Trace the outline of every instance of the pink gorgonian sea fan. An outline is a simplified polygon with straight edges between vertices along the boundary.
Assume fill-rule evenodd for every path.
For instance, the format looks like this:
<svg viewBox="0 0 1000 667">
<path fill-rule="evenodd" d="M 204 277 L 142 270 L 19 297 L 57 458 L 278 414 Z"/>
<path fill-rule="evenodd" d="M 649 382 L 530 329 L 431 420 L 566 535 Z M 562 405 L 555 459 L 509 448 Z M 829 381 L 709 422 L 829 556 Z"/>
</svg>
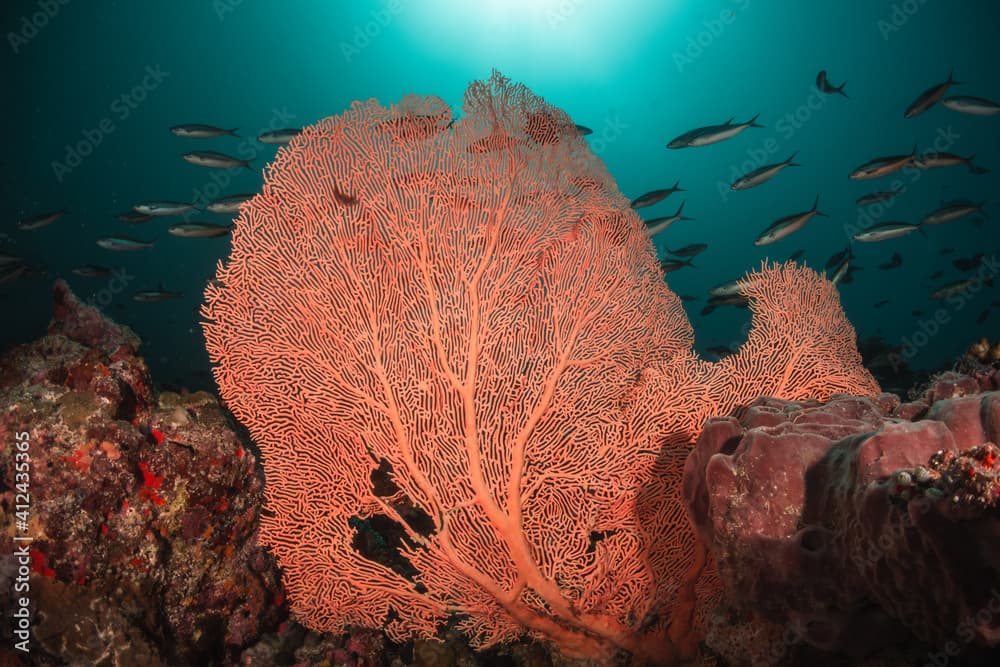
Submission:
<svg viewBox="0 0 1000 667">
<path fill-rule="evenodd" d="M 268 510 L 260 537 L 279 558 L 296 618 L 316 630 L 338 632 L 348 623 L 380 627 L 394 640 L 434 636 L 450 622 L 480 648 L 528 635 L 553 642 L 567 655 L 606 658 L 623 649 L 651 662 L 669 663 L 691 655 L 697 646 L 695 585 L 705 560 L 679 498 L 685 454 L 705 419 L 775 387 L 797 398 L 801 386 L 822 398 L 829 390 L 870 392 L 878 389 L 862 368 L 833 287 L 808 269 L 767 267 L 746 282 L 764 331 L 720 365 L 703 362 L 692 352 L 693 334 L 679 300 L 666 286 L 644 226 L 564 113 L 496 73 L 468 87 L 460 121 L 439 98 L 411 96 L 388 108 L 370 100 L 306 129 L 280 152 L 267 172 L 262 192 L 243 207 L 233 234 L 231 255 L 207 293 L 205 334 L 221 395 L 262 448 Z M 371 527 L 400 538 L 372 549 Z"/>
</svg>

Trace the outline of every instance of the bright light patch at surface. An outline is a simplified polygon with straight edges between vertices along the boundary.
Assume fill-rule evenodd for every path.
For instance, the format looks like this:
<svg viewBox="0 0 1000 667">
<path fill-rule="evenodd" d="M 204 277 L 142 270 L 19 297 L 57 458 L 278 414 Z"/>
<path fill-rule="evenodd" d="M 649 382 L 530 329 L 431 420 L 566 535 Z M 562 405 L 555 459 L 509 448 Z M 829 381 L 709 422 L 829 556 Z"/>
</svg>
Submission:
<svg viewBox="0 0 1000 667">
<path fill-rule="evenodd" d="M 536 69 L 548 76 L 568 75 L 576 79 L 606 75 L 614 72 L 630 60 L 638 47 L 649 39 L 654 31 L 663 29 L 663 20 L 677 3 L 673 0 L 640 0 L 627 3 L 590 0 L 434 0 L 419 3 L 415 0 L 399 0 L 404 4 L 400 16 L 416 46 L 426 53 L 452 60 L 459 59 L 478 71 L 491 67 Z"/>
</svg>

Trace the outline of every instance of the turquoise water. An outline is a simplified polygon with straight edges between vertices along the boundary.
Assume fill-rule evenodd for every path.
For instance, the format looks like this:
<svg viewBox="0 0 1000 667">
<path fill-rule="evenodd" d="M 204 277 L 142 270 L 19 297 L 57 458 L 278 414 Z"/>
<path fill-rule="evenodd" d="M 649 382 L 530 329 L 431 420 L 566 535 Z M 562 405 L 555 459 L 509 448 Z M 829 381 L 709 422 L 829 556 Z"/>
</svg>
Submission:
<svg viewBox="0 0 1000 667">
<path fill-rule="evenodd" d="M 179 239 L 164 232 L 172 218 L 131 226 L 113 217 L 145 199 L 184 200 L 257 190 L 262 168 L 276 151 L 252 139 L 262 130 L 304 125 L 340 112 L 354 100 L 375 97 L 388 105 L 410 92 L 439 95 L 458 109 L 466 83 L 500 69 L 595 131 L 587 138 L 629 198 L 679 181 L 685 191 L 639 213 L 645 218 L 671 214 L 683 200 L 688 217 L 655 239 L 660 250 L 705 241 L 710 247 L 689 268 L 667 275 L 672 290 L 700 298 L 687 304 L 701 349 L 740 342 L 747 313 L 729 307 L 701 317 L 706 290 L 770 259 L 784 259 L 800 248 L 807 264 L 819 268 L 860 227 L 891 220 L 916 222 L 947 199 L 985 201 L 985 213 L 882 243 L 853 245 L 859 271 L 840 289 L 847 314 L 862 336 L 881 334 L 891 345 L 913 344 L 909 360 L 914 367 L 939 368 L 981 335 L 996 335 L 1000 308 L 990 307 L 1000 291 L 987 286 L 954 300 L 930 301 L 927 295 L 950 281 L 997 273 L 990 262 L 973 271 L 958 271 L 951 260 L 1000 250 L 994 212 L 1000 176 L 1000 118 L 960 114 L 938 105 L 914 119 L 902 113 L 920 92 L 954 74 L 963 84 L 948 93 L 1000 99 L 995 40 L 1000 24 L 995 1 L 852 1 L 833 3 L 665 0 L 657 2 L 320 2 L 255 3 L 232 0 L 143 3 L 42 0 L 5 6 L 0 54 L 7 90 L 1 253 L 22 256 L 41 272 L 0 287 L 4 346 L 37 337 L 50 317 L 50 282 L 64 276 L 78 293 L 139 332 L 157 381 L 194 388 L 211 387 L 197 312 L 204 283 L 228 252 L 228 239 Z M 849 181 L 848 172 L 874 157 L 931 149 L 968 155 L 992 172 L 977 176 L 962 166 L 901 174 L 872 181 Z M 667 151 L 668 140 L 697 126 L 747 120 L 757 114 L 762 125 L 716 145 Z M 771 246 L 755 247 L 752 241 L 771 221 L 810 207 L 816 194 L 827 217 L 811 220 L 803 230 Z M 750 191 L 731 192 L 727 185 L 748 170 L 794 154 L 801 165 Z M 207 148 L 251 160 L 252 170 L 211 170 L 183 162 L 181 153 Z M 908 189 L 882 215 L 859 219 L 858 195 L 888 188 L 897 177 Z M 168 132 L 179 123 L 203 123 L 238 129 L 242 138 L 183 139 Z M 119 232 L 155 242 L 154 249 L 115 254 L 95 246 L 95 239 Z M 66 207 L 69 214 L 35 232 L 15 229 L 22 217 Z M 80 278 L 69 273 L 73 266 L 91 263 L 120 269 L 119 280 Z M 134 303 L 131 293 L 160 286 L 183 294 L 163 303 Z M 822 95 L 813 84 L 821 69 L 851 97 Z M 877 270 L 896 251 L 904 258 L 901 269 Z M 196 218 L 223 223 L 226 217 L 204 212 Z"/>
</svg>

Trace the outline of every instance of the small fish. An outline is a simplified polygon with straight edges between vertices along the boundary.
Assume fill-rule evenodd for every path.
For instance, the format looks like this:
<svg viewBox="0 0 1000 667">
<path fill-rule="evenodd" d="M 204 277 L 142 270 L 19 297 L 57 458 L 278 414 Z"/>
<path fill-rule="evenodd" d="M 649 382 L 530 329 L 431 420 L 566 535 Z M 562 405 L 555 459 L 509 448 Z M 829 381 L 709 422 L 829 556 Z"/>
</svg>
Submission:
<svg viewBox="0 0 1000 667">
<path fill-rule="evenodd" d="M 983 203 L 976 203 L 965 200 L 958 200 L 944 205 L 924 217 L 922 224 L 941 224 L 957 220 L 978 211 L 982 211 Z"/>
<path fill-rule="evenodd" d="M 827 261 L 825 265 L 825 270 L 829 270 L 840 263 L 845 258 L 850 254 L 851 250 L 849 246 L 847 248 L 832 255 Z"/>
<path fill-rule="evenodd" d="M 920 229 L 920 225 L 893 221 L 889 222 L 875 224 L 856 234 L 852 238 L 857 241 L 862 242 L 878 242 L 904 236 Z"/>
<path fill-rule="evenodd" d="M 790 255 L 786 261 L 794 261 L 799 259 L 804 253 L 804 249 L 799 249 L 794 252 Z"/>
<path fill-rule="evenodd" d="M 930 280 L 934 280 L 939 278 L 943 276 L 945 272 L 943 271 L 945 270 L 937 270 L 928 276 Z"/>
<path fill-rule="evenodd" d="M 897 155 L 874 158 L 858 167 L 848 175 L 850 180 L 860 180 L 878 178 L 901 170 L 913 161 L 916 156 L 916 147 L 915 145 L 910 155 Z"/>
<path fill-rule="evenodd" d="M 580 125 L 576 124 L 575 128 L 577 136 L 586 136 L 592 134 L 593 130 L 585 126 Z"/>
<path fill-rule="evenodd" d="M 144 241 L 122 236 L 105 237 L 96 241 L 97 245 L 105 249 L 115 251 L 136 251 L 153 247 L 153 242 Z"/>
<path fill-rule="evenodd" d="M 983 253 L 978 253 L 968 258 L 957 258 L 951 262 L 956 269 L 963 271 L 972 271 L 979 267 L 982 263 Z"/>
<path fill-rule="evenodd" d="M 810 210 L 786 216 L 775 221 L 762 232 L 754 242 L 756 246 L 768 245 L 782 239 L 799 230 L 814 216 L 829 217 L 824 213 L 818 210 L 818 194 Z"/>
<path fill-rule="evenodd" d="M 982 324 L 988 319 L 990 311 L 989 307 L 987 307 L 978 315 L 975 321 L 976 324 Z"/>
<path fill-rule="evenodd" d="M 734 118 L 729 119 L 725 124 L 700 127 L 684 133 L 670 141 L 667 145 L 667 149 L 677 149 L 689 147 L 703 146 L 713 144 L 735 136 L 748 128 L 753 127 L 759 128 L 764 126 L 756 123 L 759 113 L 745 123 L 733 124 Z"/>
<path fill-rule="evenodd" d="M 849 245 L 847 254 L 843 259 L 834 269 L 830 281 L 835 285 L 842 283 L 847 283 L 851 282 L 851 270 L 852 272 L 851 262 L 853 255 Z"/>
<path fill-rule="evenodd" d="M 71 269 L 72 273 L 78 276 L 89 278 L 97 278 L 109 276 L 112 272 L 110 268 L 98 265 L 88 264 L 75 267 Z"/>
<path fill-rule="evenodd" d="M 135 212 L 151 216 L 166 216 L 177 215 L 196 208 L 194 204 L 181 202 L 162 200 L 153 200 L 140 203 L 132 207 Z"/>
<path fill-rule="evenodd" d="M 952 253 L 954 252 L 954 248 L 950 247 L 944 247 L 939 250 L 939 254 L 943 255 L 947 255 Z"/>
<path fill-rule="evenodd" d="M 265 144 L 276 145 L 283 145 L 288 143 L 302 132 L 302 128 L 285 128 L 261 133 L 257 138 L 258 142 Z"/>
<path fill-rule="evenodd" d="M 693 263 L 693 257 L 686 260 L 668 259 L 660 260 L 659 264 L 664 274 L 676 271 L 686 267 L 698 268 Z"/>
<path fill-rule="evenodd" d="M 676 250 L 667 249 L 669 254 L 679 257 L 692 257 L 696 256 L 708 248 L 708 245 L 704 243 L 696 243 L 694 244 L 690 244 Z"/>
<path fill-rule="evenodd" d="M 16 280 L 29 274 L 30 267 L 26 264 L 16 264 L 0 269 L 0 286 L 8 284 Z"/>
<path fill-rule="evenodd" d="M 238 194 L 221 197 L 207 204 L 204 208 L 210 212 L 224 214 L 238 213 L 241 205 L 256 195 L 252 193 L 246 194 Z"/>
<path fill-rule="evenodd" d="M 682 295 L 678 295 L 682 302 L 690 302 L 698 300 L 698 297 L 692 295 L 680 294 Z"/>
<path fill-rule="evenodd" d="M 637 209 L 650 206 L 659 202 L 676 192 L 684 192 L 685 190 L 679 187 L 679 179 L 672 187 L 665 189 L 660 189 L 647 192 L 632 201 L 630 205 L 633 209 Z"/>
<path fill-rule="evenodd" d="M 194 151 L 183 154 L 184 160 L 195 165 L 211 168 L 227 168 L 242 167 L 249 170 L 253 169 L 249 166 L 250 160 L 243 160 L 221 153 L 214 151 Z"/>
<path fill-rule="evenodd" d="M 199 124 L 182 124 L 170 128 L 170 131 L 177 136 L 191 138 L 211 138 L 225 135 L 238 136 L 236 132 L 238 128 L 228 129 L 224 129 L 209 125 Z"/>
<path fill-rule="evenodd" d="M 856 200 L 856 204 L 860 206 L 866 206 L 882 202 L 887 201 L 899 195 L 901 191 L 894 191 L 878 191 L 867 194 L 860 197 Z"/>
<path fill-rule="evenodd" d="M 201 222 L 192 222 L 188 223 L 181 223 L 169 226 L 167 232 L 175 236 L 187 238 L 211 238 L 223 236 L 229 233 L 234 225 L 223 225 Z"/>
<path fill-rule="evenodd" d="M 119 221 L 131 224 L 137 224 L 149 221 L 153 216 L 146 213 L 141 213 L 134 210 L 130 210 L 119 214 L 116 217 Z"/>
<path fill-rule="evenodd" d="M 877 267 L 881 270 L 890 270 L 898 267 L 902 265 L 902 259 L 901 254 L 897 252 L 893 254 L 889 262 L 880 265 Z"/>
<path fill-rule="evenodd" d="M 945 82 L 932 86 L 919 95 L 908 107 L 904 112 L 903 118 L 911 118 L 921 114 L 929 109 L 942 98 L 950 86 L 955 85 L 959 85 L 962 83 L 953 79 L 953 70 Z"/>
<path fill-rule="evenodd" d="M 758 186 L 766 182 L 775 176 L 786 167 L 802 165 L 793 162 L 797 153 L 793 153 L 788 159 L 782 162 L 763 166 L 753 170 L 736 180 L 730 187 L 731 190 L 743 190 Z"/>
<path fill-rule="evenodd" d="M 965 164 L 971 173 L 978 174 L 988 173 L 989 169 L 973 164 L 974 154 L 967 157 L 962 157 L 953 153 L 943 152 L 929 152 L 917 156 L 912 162 L 915 167 L 922 169 L 940 168 Z"/>
<path fill-rule="evenodd" d="M 736 294 L 729 294 L 713 296 L 709 299 L 707 304 L 701 311 L 702 316 L 708 315 L 720 306 L 726 306 L 747 307 L 749 304 L 748 298 L 738 293 Z"/>
<path fill-rule="evenodd" d="M 972 285 L 973 279 L 962 279 L 947 284 L 930 294 L 930 298 L 936 300 L 945 299 L 951 296 L 963 293 Z"/>
<path fill-rule="evenodd" d="M 848 98 L 847 94 L 843 90 L 846 85 L 846 81 L 838 87 L 836 87 L 830 84 L 827 78 L 827 73 L 825 70 L 821 70 L 818 74 L 816 80 L 816 87 L 822 92 L 828 94 L 834 94 L 836 93 Z"/>
<path fill-rule="evenodd" d="M 644 221 L 649 235 L 651 237 L 656 235 L 667 229 L 676 222 L 682 220 L 693 220 L 693 218 L 683 216 L 682 213 L 686 201 L 681 203 L 677 211 L 671 216 L 660 217 Z"/>
<path fill-rule="evenodd" d="M 969 96 L 952 96 L 941 100 L 941 105 L 951 110 L 972 115 L 983 116 L 991 116 L 1000 114 L 1000 104 L 984 98 Z"/>
<path fill-rule="evenodd" d="M 160 302 L 177 298 L 181 296 L 181 292 L 159 289 L 151 289 L 149 290 L 141 290 L 136 292 L 131 296 L 134 301 L 147 303 Z"/>
<path fill-rule="evenodd" d="M 736 279 L 717 285 L 709 290 L 709 295 L 713 297 L 718 297 L 740 295 L 742 287 L 742 279 Z"/>
<path fill-rule="evenodd" d="M 20 222 L 17 226 L 19 230 L 36 230 L 48 226 L 60 218 L 68 212 L 67 209 L 61 209 L 59 210 L 39 214 L 26 218 Z"/>
<path fill-rule="evenodd" d="M 891 302 L 887 299 L 883 299 L 873 304 L 873 307 L 877 309 L 881 308 L 890 303 Z"/>
<path fill-rule="evenodd" d="M 728 347 L 724 346 L 710 346 L 706 348 L 706 351 L 711 353 L 715 355 L 720 359 L 730 355 L 734 354 L 734 350 Z"/>
</svg>

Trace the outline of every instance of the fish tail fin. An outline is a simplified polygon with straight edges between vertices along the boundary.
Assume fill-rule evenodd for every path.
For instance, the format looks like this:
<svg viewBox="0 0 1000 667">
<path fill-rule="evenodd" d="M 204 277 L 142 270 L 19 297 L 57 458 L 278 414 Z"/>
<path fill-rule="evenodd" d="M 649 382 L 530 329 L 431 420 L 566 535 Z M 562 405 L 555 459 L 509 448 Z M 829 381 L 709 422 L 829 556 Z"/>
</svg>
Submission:
<svg viewBox="0 0 1000 667">
<path fill-rule="evenodd" d="M 785 162 L 787 166 L 802 166 L 801 164 L 797 163 L 794 162 L 794 160 L 797 155 L 797 151 L 791 154 L 791 155 Z"/>
<path fill-rule="evenodd" d="M 685 199 L 680 205 L 676 213 L 674 214 L 679 218 L 677 219 L 682 219 L 681 214 L 686 203 Z"/>
<path fill-rule="evenodd" d="M 949 73 L 949 77 L 948 78 L 947 83 L 951 85 L 962 85 L 963 82 L 954 79 L 954 68 L 952 68 Z"/>
<path fill-rule="evenodd" d="M 245 162 L 244 160 L 242 164 L 243 168 L 244 168 L 248 170 L 253 171 L 253 169 L 250 165 L 251 160 L 246 160 Z"/>
<path fill-rule="evenodd" d="M 679 187 L 679 180 L 678 178 L 675 182 L 675 183 L 671 189 L 677 192 L 685 192 L 686 190 L 684 189 Z"/>
<path fill-rule="evenodd" d="M 811 210 L 815 215 L 825 217 L 829 217 L 828 214 L 818 210 L 818 206 L 819 194 L 817 194 L 814 201 L 814 204 Z"/>
<path fill-rule="evenodd" d="M 846 92 L 844 90 L 844 86 L 845 88 L 847 82 L 845 81 L 840 87 L 836 88 L 836 92 L 848 99 L 850 99 Z"/>
<path fill-rule="evenodd" d="M 762 125 L 755 122 L 758 118 L 760 114 L 758 113 L 748 121 L 747 125 L 750 127 L 756 127 L 760 128 L 765 127 Z"/>
<path fill-rule="evenodd" d="M 234 128 L 226 130 L 226 134 L 239 138 L 240 138 L 240 135 L 236 134 L 239 129 L 240 128 Z"/>
<path fill-rule="evenodd" d="M 919 223 L 917 223 L 917 231 L 918 231 L 923 235 L 925 239 L 929 238 L 924 228 L 924 224 L 922 221 Z"/>
<path fill-rule="evenodd" d="M 690 267 L 693 268 L 698 268 L 693 262 L 694 258 L 692 257 L 690 258 L 684 262 L 685 265 Z"/>
</svg>

